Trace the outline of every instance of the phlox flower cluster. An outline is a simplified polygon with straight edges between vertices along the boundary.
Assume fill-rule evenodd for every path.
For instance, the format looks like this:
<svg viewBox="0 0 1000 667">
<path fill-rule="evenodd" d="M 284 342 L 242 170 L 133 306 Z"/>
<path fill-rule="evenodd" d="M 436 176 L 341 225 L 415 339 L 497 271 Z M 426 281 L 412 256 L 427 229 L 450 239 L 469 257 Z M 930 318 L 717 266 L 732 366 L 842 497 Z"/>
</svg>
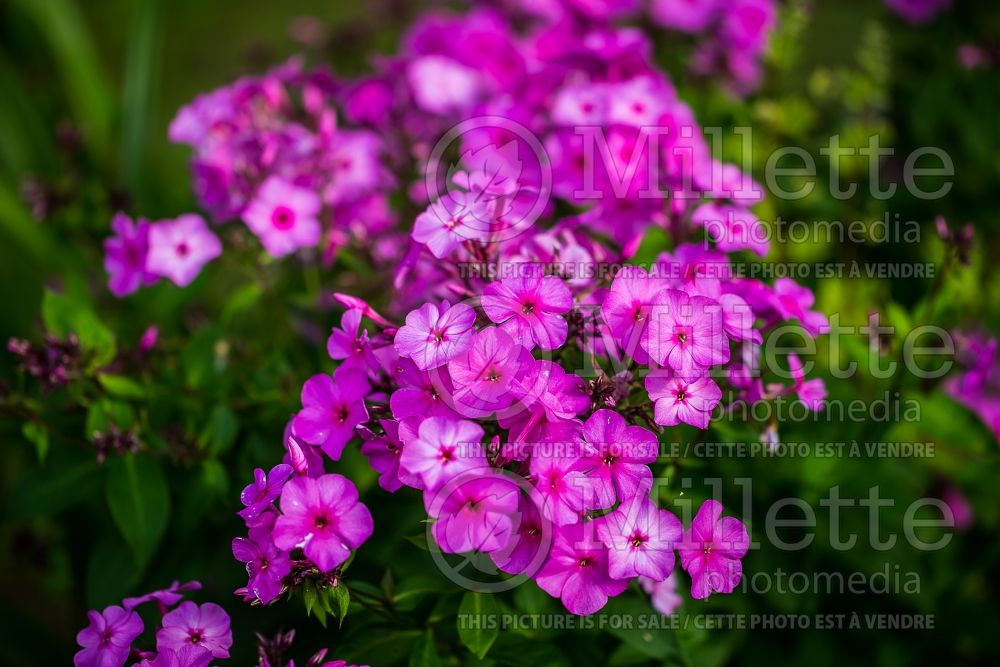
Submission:
<svg viewBox="0 0 1000 667">
<path fill-rule="evenodd" d="M 322 587 L 337 586 L 339 570 L 351 556 L 352 552 L 371 536 L 373 529 L 372 517 L 365 505 L 359 502 L 357 488 L 340 474 L 326 474 L 320 457 L 308 457 L 296 438 L 288 436 L 288 462 L 276 465 L 269 472 L 256 468 L 253 482 L 244 488 L 240 498 L 245 508 L 238 513 L 247 525 L 248 536 L 235 538 L 232 543 L 233 556 L 245 565 L 249 577 L 247 586 L 235 591 L 249 603 L 269 604 L 286 591 L 307 580 Z"/>
<path fill-rule="evenodd" d="M 119 605 L 111 605 L 101 611 L 93 610 L 88 613 L 88 625 L 77 634 L 77 642 L 81 648 L 74 656 L 74 667 L 120 667 L 127 663 L 133 667 L 207 667 L 216 659 L 228 658 L 233 641 L 229 616 L 221 607 L 213 603 L 198 604 L 183 600 L 185 593 L 200 589 L 202 584 L 195 581 L 182 584 L 176 581 L 170 587 L 138 597 L 127 598 Z M 146 650 L 134 645 L 135 641 L 147 628 L 139 610 L 154 606 L 159 614 L 159 628 L 155 633 L 155 650 Z"/>
<path fill-rule="evenodd" d="M 221 254 L 222 246 L 218 236 L 211 231 L 202 217 L 196 214 L 184 214 L 175 219 L 152 222 L 141 219 L 135 221 L 119 212 L 112 221 L 113 236 L 105 240 L 105 269 L 109 276 L 109 289 L 115 296 L 124 297 L 165 277 L 179 287 L 187 286 L 195 279 L 206 264 Z"/>
<path fill-rule="evenodd" d="M 190 145 L 196 151 L 192 161 L 193 186 L 199 202 L 216 224 L 240 219 L 272 257 L 282 257 L 302 249 L 319 248 L 325 261 L 331 261 L 338 249 L 353 239 L 369 240 L 391 229 L 395 223 L 386 199 L 393 180 L 383 163 L 383 144 L 378 133 L 339 126 L 334 98 L 341 85 L 323 70 L 305 72 L 296 59 L 259 77 L 248 77 L 201 96 L 180 110 L 169 126 L 170 140 Z M 221 254 L 222 245 L 200 216 L 190 214 L 162 223 L 133 222 L 120 213 L 112 222 L 113 237 L 106 241 L 106 266 L 111 291 L 117 296 L 127 295 L 163 276 L 182 287 L 190 283 L 206 263 Z"/>
<path fill-rule="evenodd" d="M 652 0 L 650 4 L 650 18 L 656 23 L 669 29 L 701 36 L 696 46 L 692 61 L 694 71 L 703 75 L 721 75 L 727 77 L 733 90 L 738 93 L 752 92 L 759 86 L 762 76 L 762 60 L 777 19 L 777 3 L 773 0 Z"/>
<path fill-rule="evenodd" d="M 419 491 L 432 521 L 429 535 L 444 553 L 486 553 L 503 572 L 525 574 L 574 613 L 592 614 L 639 576 L 666 609 L 677 554 L 694 597 L 732 592 L 750 540 L 742 523 L 706 501 L 687 527 L 650 497 L 659 436 L 665 427 L 708 428 L 713 415 L 736 400 L 759 401 L 795 392 L 808 406 L 819 410 L 825 392 L 820 381 L 806 379 L 798 358 L 788 357 L 793 385 L 763 382 L 759 348 L 766 332 L 794 320 L 809 336 L 824 333 L 827 318 L 814 310 L 812 292 L 789 279 L 770 284 L 735 276 L 728 253 L 749 251 L 762 257 L 769 249 L 751 207 L 764 196 L 748 174 L 714 159 L 692 111 L 651 59 L 652 45 L 639 30 L 579 17 L 579 12 L 529 21 L 516 31 L 507 15 L 495 10 L 426 14 L 405 36 L 400 56 L 383 62 L 375 75 L 347 84 L 339 91 L 348 121 L 406 142 L 413 155 L 431 155 L 431 143 L 454 122 L 487 114 L 494 123 L 461 133 L 457 160 L 444 174 L 431 158 L 421 165 L 431 176 L 409 190 L 422 205 L 386 301 L 392 314 L 384 317 L 365 301 L 348 295 L 335 296 L 347 310 L 332 331 L 326 349 L 338 367 L 307 380 L 285 438 L 290 456 L 244 493 L 245 513 L 264 503 L 262 517 L 248 519 L 255 551 L 240 541 L 238 559 L 252 564 L 246 597 L 269 602 L 287 585 L 286 564 L 277 575 L 253 566 L 258 552 L 271 558 L 295 548 L 321 572 L 332 572 L 371 529 L 370 519 L 326 541 L 309 536 L 316 530 L 314 506 L 330 508 L 311 471 L 322 469 L 322 457 L 338 460 L 349 442 L 359 436 L 381 486 L 391 492 L 407 487 Z M 673 248 L 645 267 L 628 264 L 650 226 L 668 230 Z M 581 125 L 601 130 L 591 143 L 575 130 Z M 667 128 L 662 142 L 646 135 L 648 126 Z M 355 492 L 336 516 L 354 516 Z M 251 522 L 264 521 L 257 540 Z M 595 267 L 619 266 L 607 275 Z"/>
</svg>

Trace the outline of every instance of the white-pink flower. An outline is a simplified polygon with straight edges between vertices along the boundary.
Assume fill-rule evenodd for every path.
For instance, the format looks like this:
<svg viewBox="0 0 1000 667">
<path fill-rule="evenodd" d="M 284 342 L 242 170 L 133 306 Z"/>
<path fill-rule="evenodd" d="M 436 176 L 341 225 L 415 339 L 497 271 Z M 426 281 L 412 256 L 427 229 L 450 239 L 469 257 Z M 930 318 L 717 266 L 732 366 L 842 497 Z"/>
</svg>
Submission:
<svg viewBox="0 0 1000 667">
<path fill-rule="evenodd" d="M 320 198 L 310 190 L 298 187 L 277 176 L 271 176 L 261 186 L 243 214 L 243 220 L 251 230 L 261 241 L 268 253 L 275 257 L 282 257 L 302 247 L 313 247 L 319 244 L 322 231 L 318 216 L 321 206 Z"/>
<path fill-rule="evenodd" d="M 666 372 L 655 372 L 646 377 L 645 385 L 651 399 L 655 401 L 654 418 L 656 423 L 665 426 L 675 426 L 682 422 L 700 428 L 706 428 L 711 420 L 711 413 L 721 400 L 722 394 L 721 389 L 706 375 L 693 378 L 687 378 Z"/>
<path fill-rule="evenodd" d="M 458 304 L 451 306 L 445 301 L 439 306 L 429 303 L 407 314 L 406 324 L 397 331 L 394 341 L 395 347 L 400 356 L 412 359 L 420 370 L 427 370 L 439 367 L 467 349 L 471 343 L 476 316 L 475 310 L 465 304 Z"/>
<path fill-rule="evenodd" d="M 180 287 L 187 286 L 196 278 L 205 264 L 219 256 L 222 251 L 222 246 L 217 236 L 210 230 L 202 217 L 196 214 L 182 214 L 175 219 L 152 223 L 149 229 L 149 248 L 146 263 L 146 269 L 149 273 L 167 278 Z"/>
</svg>

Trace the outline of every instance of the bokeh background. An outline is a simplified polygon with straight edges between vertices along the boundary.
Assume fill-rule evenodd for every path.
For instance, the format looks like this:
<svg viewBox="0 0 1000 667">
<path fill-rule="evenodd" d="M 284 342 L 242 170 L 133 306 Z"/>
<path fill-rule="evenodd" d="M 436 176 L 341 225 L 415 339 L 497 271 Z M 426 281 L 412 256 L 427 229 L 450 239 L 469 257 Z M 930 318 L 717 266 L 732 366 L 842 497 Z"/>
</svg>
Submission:
<svg viewBox="0 0 1000 667">
<path fill-rule="evenodd" d="M 207 587 L 197 600 L 221 602 L 234 616 L 234 664 L 253 663 L 254 633 L 298 627 L 301 658 L 324 646 L 375 666 L 405 662 L 427 623 L 454 616 L 459 599 L 418 545 L 423 515 L 416 498 L 389 497 L 375 486 L 372 472 L 356 452 L 342 463 L 375 513 L 377 534 L 352 566 L 352 577 L 392 589 L 399 600 L 399 619 L 387 624 L 360 610 L 339 628 L 323 629 L 294 602 L 251 610 L 230 593 L 243 582 L 228 545 L 239 530 L 238 493 L 253 466 L 270 466 L 305 370 L 328 367 L 320 341 L 339 315 L 313 305 L 332 290 L 363 292 L 375 280 L 345 258 L 328 274 L 220 260 L 187 291 L 158 285 L 137 298 L 117 302 L 104 289 L 100 244 L 114 210 L 140 211 L 154 219 L 196 209 L 187 168 L 189 150 L 167 142 L 166 126 L 178 108 L 194 96 L 299 54 L 348 75 L 364 72 L 372 52 L 390 53 L 421 2 L 126 0 L 2 0 L 0 8 L 0 337 L 41 338 L 43 294 L 48 287 L 97 319 L 96 328 L 113 332 L 119 351 L 133 348 L 148 324 L 160 327 L 163 357 L 140 375 L 141 406 L 94 396 L 42 395 L 17 375 L 14 357 L 0 353 L 0 448 L 0 663 L 13 666 L 68 664 L 85 611 L 178 579 L 200 579 Z M 710 81 L 692 81 L 684 72 L 691 39 L 655 31 L 659 58 L 704 125 L 753 126 L 758 171 L 776 146 L 802 145 L 821 166 L 814 195 L 797 202 L 770 200 L 761 211 L 763 219 L 877 221 L 888 215 L 920 223 L 920 241 L 841 243 L 819 240 L 776 247 L 772 262 L 931 262 L 938 270 L 935 279 L 810 279 L 820 310 L 858 327 L 874 309 L 904 334 L 921 323 L 965 330 L 1000 331 L 1000 289 L 995 278 L 1000 247 L 1000 62 L 1000 4 L 962 0 L 928 26 L 910 27 L 874 0 L 785 1 L 762 89 L 744 101 L 732 98 Z M 968 501 L 973 519 L 944 549 L 920 553 L 901 541 L 886 552 L 869 547 L 867 509 L 844 512 L 841 533 L 859 535 L 861 545 L 846 552 L 830 548 L 827 513 L 820 511 L 818 537 L 806 551 L 784 552 L 765 545 L 745 559 L 746 572 L 899 572 L 919 575 L 918 594 L 738 593 L 684 609 L 683 613 L 934 614 L 935 630 L 658 631 L 653 652 L 648 639 L 632 631 L 504 633 L 486 662 L 496 664 L 624 664 L 842 664 L 860 659 L 873 664 L 997 664 L 1000 586 L 998 451 L 994 434 L 934 383 L 904 374 L 880 381 L 867 373 L 869 340 L 856 336 L 816 356 L 832 399 L 919 404 L 919 420 L 823 420 L 781 426 L 781 438 L 791 442 L 934 442 L 936 455 L 928 458 L 696 459 L 664 466 L 670 475 L 753 479 L 754 503 L 749 518 L 759 527 L 771 502 L 790 495 L 814 505 L 837 484 L 843 497 L 862 498 L 875 486 L 896 504 L 882 512 L 884 530 L 899 532 L 909 503 L 956 488 Z M 109 463 L 99 467 L 83 433 L 122 409 L 165 435 L 148 446 L 160 453 L 153 476 L 165 485 L 164 536 L 151 553 L 137 554 L 125 544 L 107 510 Z M 897 151 L 882 173 L 898 173 L 904 156 L 919 146 L 940 146 L 955 162 L 954 187 L 943 200 L 923 201 L 902 193 L 882 202 L 866 195 L 869 175 L 866 159 L 844 162 L 841 178 L 858 183 L 862 194 L 840 202 L 822 186 L 830 171 L 818 150 L 835 134 L 848 146 L 863 146 L 874 132 Z M 956 261 L 936 234 L 938 215 L 957 226 L 971 223 L 977 231 L 968 266 Z M 557 611 L 532 585 L 502 599 L 502 606 L 529 611 Z M 435 628 L 446 664 L 474 664 L 445 624 Z M 960 66 L 958 48 L 969 43 L 993 48 L 993 61 L 973 70 Z M 722 424 L 708 438 L 754 440 L 760 434 L 747 425 Z M 23 432 L 31 414 L 53 426 L 43 446 Z M 834 379 L 826 367 L 828 359 L 861 364 L 854 378 Z M 642 611 L 648 603 L 634 590 L 614 610 Z M 901 339 L 886 340 L 886 357 L 899 358 Z M 723 492 L 737 506 L 740 489 L 728 484 Z M 652 238 L 642 248 L 652 254 L 665 239 Z"/>
</svg>

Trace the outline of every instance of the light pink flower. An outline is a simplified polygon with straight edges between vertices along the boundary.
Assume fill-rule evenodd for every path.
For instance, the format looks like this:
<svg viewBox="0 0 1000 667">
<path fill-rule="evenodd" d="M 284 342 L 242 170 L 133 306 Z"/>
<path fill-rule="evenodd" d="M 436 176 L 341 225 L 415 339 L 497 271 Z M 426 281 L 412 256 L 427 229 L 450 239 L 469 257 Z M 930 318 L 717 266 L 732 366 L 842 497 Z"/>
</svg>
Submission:
<svg viewBox="0 0 1000 667">
<path fill-rule="evenodd" d="M 202 217 L 195 214 L 183 214 L 174 219 L 151 224 L 149 232 L 149 251 L 146 264 L 147 271 L 158 276 L 166 277 L 177 285 L 183 287 L 191 283 L 197 276 L 205 264 L 219 256 L 222 251 L 222 246 L 217 236 L 210 230 Z"/>
<path fill-rule="evenodd" d="M 663 371 L 655 371 L 646 377 L 645 385 L 651 400 L 655 401 L 654 415 L 656 423 L 665 426 L 674 426 L 682 422 L 703 429 L 707 427 L 711 419 L 711 413 L 721 400 L 722 391 L 708 375 L 690 378 Z"/>
<path fill-rule="evenodd" d="M 282 257 L 300 248 L 318 246 L 322 230 L 318 219 L 321 203 L 319 196 L 311 190 L 299 187 L 277 176 L 270 176 L 262 185 L 241 216 L 250 229 L 261 241 L 268 253 L 274 257 Z"/>
<path fill-rule="evenodd" d="M 569 326 L 563 316 L 574 306 L 572 296 L 562 279 L 554 276 L 545 276 L 532 271 L 533 275 L 511 277 L 486 285 L 482 299 L 482 307 L 488 317 L 528 350 L 532 349 L 536 344 L 543 349 L 556 349 L 565 343 Z"/>
<path fill-rule="evenodd" d="M 444 300 L 439 307 L 429 302 L 420 308 L 412 311 L 406 316 L 406 324 L 397 331 L 394 342 L 396 349 L 400 356 L 412 359 L 418 368 L 422 370 L 433 369 L 446 363 L 467 349 L 472 342 L 476 313 L 470 306 L 461 303 L 451 306 Z"/>
<path fill-rule="evenodd" d="M 707 500 L 700 508 L 678 547 L 682 565 L 692 578 L 691 595 L 696 599 L 705 599 L 714 592 L 731 593 L 742 579 L 742 566 L 740 560 L 747 553 L 750 542 L 746 528 L 739 520 L 731 517 L 722 518 L 723 506 L 715 500 Z"/>
</svg>

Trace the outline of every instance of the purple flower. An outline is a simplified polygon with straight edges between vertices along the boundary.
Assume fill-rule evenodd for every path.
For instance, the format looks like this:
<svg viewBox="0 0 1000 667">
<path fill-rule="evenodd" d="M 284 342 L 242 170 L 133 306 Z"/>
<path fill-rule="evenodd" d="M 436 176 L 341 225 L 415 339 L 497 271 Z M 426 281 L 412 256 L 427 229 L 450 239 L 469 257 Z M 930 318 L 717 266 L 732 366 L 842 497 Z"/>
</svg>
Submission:
<svg viewBox="0 0 1000 667">
<path fill-rule="evenodd" d="M 707 427 L 711 419 L 711 413 L 721 400 L 722 391 L 708 375 L 690 378 L 661 371 L 652 373 L 645 378 L 645 385 L 651 400 L 655 401 L 654 416 L 656 424 L 667 426 L 675 426 L 682 422 L 703 429 Z"/>
<path fill-rule="evenodd" d="M 271 526 L 262 525 L 251 528 L 247 538 L 234 538 L 232 542 L 232 551 L 236 560 L 245 563 L 249 579 L 247 586 L 248 593 L 264 604 L 268 604 L 282 593 L 284 579 L 291 571 L 291 566 L 288 552 L 278 549 L 273 542 L 271 534 Z"/>
<path fill-rule="evenodd" d="M 722 307 L 716 301 L 700 296 L 691 296 L 680 290 L 669 289 L 664 294 L 663 303 L 653 307 L 650 334 L 644 345 L 645 349 L 658 364 L 667 366 L 676 371 L 687 374 L 729 361 L 730 352 L 728 339 L 724 332 Z"/>
<path fill-rule="evenodd" d="M 663 301 L 666 285 L 664 281 L 649 276 L 645 269 L 629 266 L 622 269 L 616 276 L 601 308 L 601 313 L 612 334 L 625 353 L 640 363 L 645 363 L 649 360 L 644 349 L 648 346 L 649 326 L 653 306 Z"/>
<path fill-rule="evenodd" d="M 344 360 L 344 365 L 365 366 L 371 353 L 368 332 L 360 329 L 363 314 L 360 308 L 350 308 L 342 315 L 340 328 L 333 328 L 327 342 L 327 351 L 332 360 Z"/>
<path fill-rule="evenodd" d="M 406 472 L 420 477 L 426 490 L 435 490 L 459 474 L 471 470 L 488 468 L 488 464 L 482 445 L 483 429 L 475 422 L 438 417 L 431 417 L 420 422 L 417 437 L 407 442 L 400 459 L 401 466 Z"/>
<path fill-rule="evenodd" d="M 548 360 L 541 360 L 529 365 L 512 384 L 510 395 L 518 402 L 499 416 L 498 421 L 503 428 L 509 429 L 511 441 L 521 442 L 544 439 L 558 433 L 563 424 L 572 420 L 590 407 L 590 397 L 585 391 L 585 383 L 579 376 L 565 371 L 560 365 Z"/>
<path fill-rule="evenodd" d="M 435 201 L 422 213 L 415 220 L 412 238 L 419 243 L 425 244 L 436 258 L 445 258 L 466 241 L 484 240 L 486 236 L 485 225 L 474 216 L 465 201 L 467 195 L 460 191 L 452 191 Z"/>
<path fill-rule="evenodd" d="M 652 0 L 650 8 L 650 14 L 653 21 L 662 26 L 690 33 L 698 33 L 706 29 L 715 17 L 720 7 L 720 0 Z"/>
<path fill-rule="evenodd" d="M 324 452 L 334 460 L 339 459 L 347 442 L 352 438 L 358 425 L 368 420 L 368 413 L 364 401 L 370 390 L 364 371 L 347 366 L 341 366 L 333 375 L 319 374 L 312 377 L 304 384 L 301 394 L 303 408 L 293 417 L 293 433 L 310 444 L 321 446 Z"/>
<path fill-rule="evenodd" d="M 273 537 L 276 546 L 287 551 L 302 547 L 306 557 L 324 572 L 329 572 L 346 561 L 352 548 L 357 548 L 370 537 L 373 531 L 373 521 L 367 507 L 358 501 L 358 491 L 350 481 L 338 474 L 328 474 L 318 478 L 295 478 L 286 484 L 281 495 L 280 506 L 282 514 L 275 523 Z"/>
<path fill-rule="evenodd" d="M 142 596 L 127 598 L 124 599 L 122 605 L 125 609 L 131 611 L 140 605 L 150 601 L 156 601 L 157 603 L 166 607 L 171 607 L 179 602 L 183 597 L 184 592 L 199 590 L 203 587 L 199 581 L 192 581 L 182 584 L 175 580 L 168 588 L 155 591 Z"/>
<path fill-rule="evenodd" d="M 149 250 L 146 267 L 150 273 L 167 278 L 180 287 L 187 286 L 196 278 L 205 264 L 219 256 L 222 251 L 222 246 L 217 236 L 210 230 L 201 216 L 194 214 L 183 214 L 172 220 L 153 223 L 149 231 Z"/>
<path fill-rule="evenodd" d="M 105 608 L 101 613 L 93 610 L 88 612 L 89 625 L 77 634 L 77 643 L 83 648 L 74 655 L 74 667 L 121 667 L 128 657 L 132 643 L 143 631 L 143 622 L 135 612 L 114 605 Z"/>
<path fill-rule="evenodd" d="M 557 525 L 567 525 L 579 522 L 585 511 L 592 508 L 594 497 L 591 479 L 585 474 L 586 462 L 581 460 L 572 450 L 578 451 L 578 447 L 569 448 L 572 443 L 541 443 L 536 446 L 530 461 L 530 472 L 533 483 L 542 504 L 541 509 L 543 515 Z M 558 447 L 565 447 L 566 451 L 557 451 Z"/>
<path fill-rule="evenodd" d="M 533 368 L 535 361 L 527 350 L 513 340 L 509 334 L 495 327 L 487 327 L 476 334 L 469 349 L 449 362 L 448 369 L 455 387 L 454 397 L 454 409 L 466 417 L 485 417 L 508 406 L 512 400 L 510 394 L 511 385 L 515 378 Z"/>
<path fill-rule="evenodd" d="M 640 585 L 645 592 L 650 595 L 653 608 L 663 615 L 671 615 L 681 606 L 682 598 L 678 593 L 676 576 L 672 574 L 662 581 L 658 581 L 644 577 L 639 577 Z"/>
<path fill-rule="evenodd" d="M 510 574 L 526 574 L 531 577 L 541 565 L 546 555 L 539 555 L 544 534 L 551 529 L 551 525 L 540 513 L 534 497 L 524 494 L 520 494 L 517 514 L 512 527 L 511 537 L 506 546 L 490 552 L 490 557 L 500 570 Z"/>
<path fill-rule="evenodd" d="M 519 488 L 510 480 L 487 469 L 459 476 L 440 490 L 433 490 L 429 486 L 423 497 L 429 516 L 436 519 L 432 529 L 435 540 L 444 553 L 463 553 L 473 551 L 488 553 L 505 547 L 509 542 L 513 529 L 513 519 L 518 511 Z"/>
<path fill-rule="evenodd" d="M 407 78 L 417 105 L 422 109 L 429 112 L 442 115 L 466 110 L 477 100 L 481 89 L 480 74 L 453 59 L 438 55 L 427 55 L 411 60 L 407 72 Z"/>
<path fill-rule="evenodd" d="M 115 235 L 104 241 L 105 256 L 104 267 L 109 276 L 109 289 L 116 297 L 122 297 L 134 292 L 142 286 L 152 284 L 157 280 L 157 276 L 148 272 L 146 267 L 149 247 L 149 223 L 143 219 L 134 223 L 128 216 L 120 212 L 112 218 L 111 226 Z"/>
<path fill-rule="evenodd" d="M 251 522 L 268 507 L 272 505 L 273 501 L 280 495 L 282 487 L 292 474 L 293 470 L 292 466 L 285 464 L 277 464 L 267 474 L 262 468 L 256 468 L 254 472 L 254 482 L 244 488 L 239 498 L 246 508 L 237 513 L 246 521 Z"/>
<path fill-rule="evenodd" d="M 445 371 L 428 372 L 419 370 L 413 361 L 407 358 L 401 358 L 398 365 L 399 387 L 390 397 L 390 408 L 394 417 L 400 419 L 411 417 L 459 417 L 458 413 L 449 405 L 454 391 L 450 375 Z"/>
<path fill-rule="evenodd" d="M 439 307 L 429 303 L 416 310 L 411 311 L 406 318 L 406 324 L 397 331 L 394 342 L 396 349 L 400 356 L 412 359 L 419 370 L 427 370 L 439 367 L 467 349 L 472 342 L 476 313 L 472 308 L 465 304 L 450 305 L 445 300 Z"/>
<path fill-rule="evenodd" d="M 361 436 L 364 441 L 360 451 L 368 460 L 370 465 L 379 473 L 379 485 L 387 491 L 394 492 L 403 486 L 405 477 L 408 486 L 414 486 L 407 482 L 414 481 L 407 473 L 400 470 L 400 460 L 404 446 L 399 436 L 399 422 L 392 420 L 378 420 L 384 434 L 378 435 L 365 428 L 360 429 Z"/>
<path fill-rule="evenodd" d="M 577 615 L 590 615 L 602 609 L 609 598 L 620 594 L 629 586 L 629 580 L 613 580 L 608 573 L 608 547 L 588 533 L 582 522 L 556 528 L 550 553 L 547 560 L 535 577 L 537 585 L 552 596 L 561 599 L 567 610 Z"/>
<path fill-rule="evenodd" d="M 615 579 L 630 579 L 640 575 L 657 581 L 665 579 L 673 569 L 675 561 L 674 549 L 683 536 L 683 526 L 677 517 L 665 510 L 660 510 L 653 501 L 643 496 L 636 496 L 630 501 L 624 502 L 612 513 L 603 517 L 598 524 L 597 534 L 609 549 L 609 575 Z"/>
<path fill-rule="evenodd" d="M 805 380 L 802 364 L 797 355 L 789 354 L 788 360 L 793 381 L 794 381 L 793 390 L 810 410 L 818 412 L 822 410 L 827 393 L 823 380 L 819 378 Z"/>
<path fill-rule="evenodd" d="M 784 320 L 796 319 L 809 334 L 814 337 L 826 332 L 828 328 L 828 321 L 826 316 L 819 312 L 810 310 L 814 303 L 815 298 L 811 290 L 798 284 L 790 278 L 780 278 L 775 281 L 770 303 Z"/>
<path fill-rule="evenodd" d="M 300 248 L 314 247 L 319 244 L 322 229 L 318 217 L 321 206 L 320 199 L 313 191 L 296 186 L 277 176 L 272 176 L 263 182 L 254 198 L 242 214 L 243 220 L 254 234 L 259 238 L 269 254 L 274 257 L 282 257 Z"/>
<path fill-rule="evenodd" d="M 176 651 L 167 647 L 159 650 L 155 658 L 142 660 L 137 667 L 208 667 L 213 657 L 212 652 L 200 645 L 187 644 Z"/>
<path fill-rule="evenodd" d="M 535 275 L 512 277 L 486 285 L 482 299 L 482 307 L 488 317 L 528 350 L 532 349 L 536 344 L 543 349 L 552 350 L 564 344 L 567 336 L 568 326 L 563 314 L 569 312 L 573 305 L 572 295 L 562 280 L 554 276 L 543 276 L 539 273 Z"/>
<path fill-rule="evenodd" d="M 209 650 L 215 658 L 229 658 L 229 649 L 233 642 L 229 616 L 221 607 L 213 603 L 207 603 L 200 605 L 187 601 L 163 616 L 162 627 L 156 634 L 157 650 L 170 649 L 178 653 L 187 645 L 200 646 Z"/>
<path fill-rule="evenodd" d="M 705 599 L 714 592 L 731 593 L 742 578 L 742 568 L 740 560 L 748 551 L 750 540 L 745 526 L 737 519 L 730 517 L 720 518 L 724 508 L 716 500 L 707 500 L 700 508 L 678 547 L 682 565 L 692 578 L 691 595 L 696 599 Z"/>
<path fill-rule="evenodd" d="M 914 25 L 928 23 L 951 5 L 951 0 L 885 0 L 886 5 L 906 21 Z"/>
<path fill-rule="evenodd" d="M 622 500 L 639 494 L 653 477 L 648 465 L 656 461 L 658 451 L 657 440 L 654 434 L 640 426 L 629 426 L 621 415 L 612 410 L 603 409 L 595 411 L 583 425 L 583 455 L 587 464 L 588 474 L 594 481 L 593 487 L 600 507 L 605 508 L 612 506 L 618 499 Z"/>
</svg>

